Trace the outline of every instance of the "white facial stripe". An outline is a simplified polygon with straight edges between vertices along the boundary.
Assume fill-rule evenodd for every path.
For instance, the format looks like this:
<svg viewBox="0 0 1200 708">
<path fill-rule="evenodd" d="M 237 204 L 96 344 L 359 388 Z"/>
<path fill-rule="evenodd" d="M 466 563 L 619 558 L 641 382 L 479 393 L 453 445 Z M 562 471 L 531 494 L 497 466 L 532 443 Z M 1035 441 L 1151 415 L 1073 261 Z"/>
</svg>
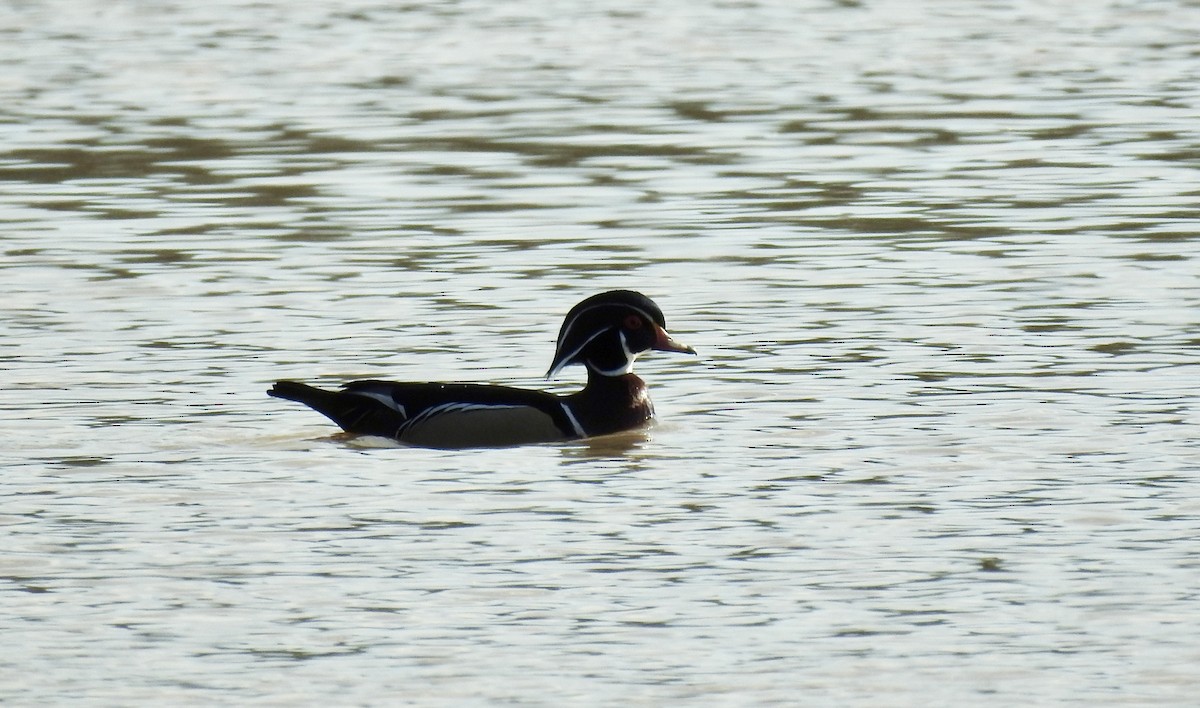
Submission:
<svg viewBox="0 0 1200 708">
<path fill-rule="evenodd" d="M 577 313 L 569 320 L 560 337 L 559 342 L 565 340 L 578 319 L 585 313 L 591 310 L 603 307 L 613 307 L 620 306 L 627 307 L 636 311 L 643 316 L 647 322 L 657 325 L 657 320 L 644 310 L 635 306 L 622 304 L 616 305 L 609 303 L 598 303 L 582 310 Z"/>
<path fill-rule="evenodd" d="M 554 369 L 549 372 L 548 376 L 553 376 L 564 367 L 573 361 L 576 356 L 592 341 L 601 335 L 611 330 L 613 327 L 607 327 L 596 332 L 568 355 L 562 359 L 558 365 Z"/>
</svg>

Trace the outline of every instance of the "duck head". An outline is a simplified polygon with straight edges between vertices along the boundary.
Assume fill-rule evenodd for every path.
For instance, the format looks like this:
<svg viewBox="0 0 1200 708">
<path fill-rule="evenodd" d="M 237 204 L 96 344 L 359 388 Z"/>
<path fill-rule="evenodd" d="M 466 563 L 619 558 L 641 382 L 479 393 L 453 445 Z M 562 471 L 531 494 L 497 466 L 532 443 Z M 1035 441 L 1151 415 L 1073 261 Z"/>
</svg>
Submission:
<svg viewBox="0 0 1200 708">
<path fill-rule="evenodd" d="M 551 378 L 569 364 L 583 364 L 591 373 L 612 377 L 629 374 L 637 357 L 651 350 L 696 354 L 693 349 L 672 339 L 665 329 L 665 319 L 661 310 L 652 300 L 637 292 L 626 290 L 614 290 L 592 296 L 577 304 L 566 316 L 558 336 L 555 356 L 546 378 Z"/>
</svg>

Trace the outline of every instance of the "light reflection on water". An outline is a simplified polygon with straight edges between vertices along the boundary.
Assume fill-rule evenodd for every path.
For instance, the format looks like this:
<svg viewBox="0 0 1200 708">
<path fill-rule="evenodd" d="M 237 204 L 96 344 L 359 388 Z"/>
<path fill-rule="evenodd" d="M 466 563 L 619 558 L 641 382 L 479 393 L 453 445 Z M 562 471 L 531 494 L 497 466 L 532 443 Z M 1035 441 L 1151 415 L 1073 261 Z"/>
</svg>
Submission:
<svg viewBox="0 0 1200 708">
<path fill-rule="evenodd" d="M 6 9 L 0 88 L 3 356 L 3 578 L 7 586 L 5 702 L 385 702 L 565 704 L 761 703 L 892 704 L 1190 704 L 1198 655 L 1189 623 L 1196 595 L 1197 350 L 1195 21 L 1200 8 L 1180 3 L 972 7 L 889 3 L 616 4 L 583 12 L 521 4 L 263 6 L 235 2 L 194 6 L 28 5 Z M 484 380 L 568 390 L 580 381 L 542 382 L 561 315 L 584 294 L 630 286 L 652 295 L 700 360 L 643 360 L 661 420 L 647 432 L 569 445 L 465 453 L 381 447 L 335 435 L 325 420 L 262 395 L 274 378 Z"/>
</svg>

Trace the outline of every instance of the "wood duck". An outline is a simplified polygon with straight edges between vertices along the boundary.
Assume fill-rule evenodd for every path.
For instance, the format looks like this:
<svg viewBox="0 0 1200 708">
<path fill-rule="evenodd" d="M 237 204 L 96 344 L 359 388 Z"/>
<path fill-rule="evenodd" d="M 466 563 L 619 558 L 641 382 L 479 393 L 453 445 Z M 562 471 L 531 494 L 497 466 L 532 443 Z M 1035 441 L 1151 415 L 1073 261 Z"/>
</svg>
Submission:
<svg viewBox="0 0 1200 708">
<path fill-rule="evenodd" d="M 589 371 L 587 385 L 577 393 L 560 396 L 548 392 L 491 385 L 459 383 L 401 383 L 373 380 L 355 381 L 334 392 L 291 381 L 278 381 L 269 392 L 269 396 L 300 402 L 327 416 L 346 432 L 392 438 L 410 445 L 444 448 L 495 447 L 570 440 L 608 434 L 640 427 L 654 416 L 644 381 L 631 372 L 636 358 L 650 350 L 695 354 L 695 350 L 672 339 L 665 329 L 665 319 L 660 308 L 646 296 L 629 290 L 615 290 L 588 297 L 568 312 L 560 330 L 554 357 L 546 377 L 551 378 L 568 365 L 581 364 Z"/>
</svg>

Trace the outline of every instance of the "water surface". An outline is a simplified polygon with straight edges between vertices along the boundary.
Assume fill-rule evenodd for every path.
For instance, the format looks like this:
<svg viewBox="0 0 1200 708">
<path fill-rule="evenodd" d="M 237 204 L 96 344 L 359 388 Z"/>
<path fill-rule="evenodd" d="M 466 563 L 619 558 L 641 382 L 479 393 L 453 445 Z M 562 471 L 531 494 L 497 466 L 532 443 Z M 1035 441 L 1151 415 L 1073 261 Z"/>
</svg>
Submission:
<svg viewBox="0 0 1200 708">
<path fill-rule="evenodd" d="M 0 700 L 19 704 L 696 705 L 1192 705 L 1196 689 L 1200 445 L 1200 271 L 1194 262 L 1200 195 L 1196 3 L 763 2 L 551 3 L 20 3 L 0 10 L 0 232 L 2 512 Z M 672 332 L 702 352 L 699 359 L 653 356 L 639 362 L 661 416 L 654 428 L 609 440 L 468 453 L 382 447 L 337 436 L 321 416 L 263 395 L 277 377 L 332 384 L 355 378 L 486 381 L 571 391 L 581 372 L 542 382 L 562 315 L 582 297 L 614 286 L 644 290 L 664 308 Z"/>
</svg>

